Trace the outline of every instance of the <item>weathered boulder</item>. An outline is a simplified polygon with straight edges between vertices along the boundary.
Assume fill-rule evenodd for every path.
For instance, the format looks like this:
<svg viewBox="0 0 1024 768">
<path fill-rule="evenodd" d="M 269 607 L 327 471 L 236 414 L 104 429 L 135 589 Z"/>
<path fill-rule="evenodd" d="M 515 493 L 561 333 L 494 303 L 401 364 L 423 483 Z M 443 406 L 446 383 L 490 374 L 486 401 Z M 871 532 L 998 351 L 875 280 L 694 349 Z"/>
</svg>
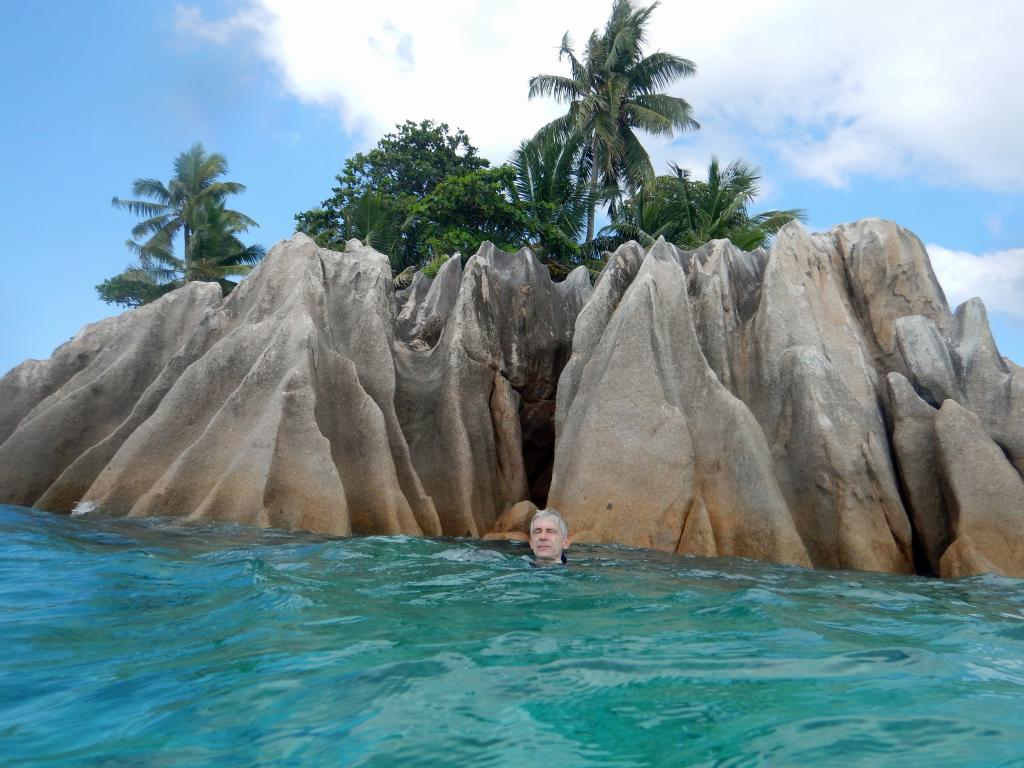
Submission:
<svg viewBox="0 0 1024 768">
<path fill-rule="evenodd" d="M 784 406 L 774 427 L 770 432 L 780 483 L 814 565 L 904 573 L 913 572 L 911 528 L 901 501 L 889 455 L 886 432 L 876 411 L 865 410 L 847 386 L 842 373 L 818 349 L 800 345 L 785 351 L 781 361 L 780 396 Z"/>
<path fill-rule="evenodd" d="M 555 393 L 559 375 L 568 356 L 576 317 L 591 292 L 585 269 L 580 268 L 561 283 L 552 283 L 548 270 L 526 250 L 508 255 L 486 242 L 466 265 L 450 308 L 445 301 L 436 303 L 443 315 L 435 342 L 414 334 L 396 340 L 393 351 L 398 380 L 396 407 L 418 473 L 440 516 L 442 531 L 448 535 L 483 536 L 505 509 L 521 500 L 535 498 L 541 504 L 547 495 L 554 438 Z M 432 327 L 433 308 L 423 312 L 423 328 Z M 453 258 L 439 272 L 431 291 L 448 269 L 455 270 Z"/>
<path fill-rule="evenodd" d="M 851 301 L 868 334 L 872 338 L 880 367 L 890 371 L 900 364 L 896 351 L 896 324 L 900 317 L 919 315 L 932 321 L 940 333 L 948 335 L 951 323 L 948 305 L 932 269 L 924 246 L 914 234 L 892 222 L 871 218 L 850 224 L 840 225 L 830 231 L 848 277 Z"/>
<path fill-rule="evenodd" d="M 397 338 L 420 349 L 426 349 L 436 344 L 445 323 L 454 306 L 459 293 L 463 273 L 460 255 L 456 253 L 442 265 L 433 279 L 425 277 L 423 272 L 417 272 L 410 287 L 404 291 L 396 293 L 397 314 L 395 324 L 395 334 Z"/>
<path fill-rule="evenodd" d="M 741 251 L 726 240 L 714 240 L 698 249 L 683 255 L 683 263 L 688 275 L 688 286 L 693 319 L 704 356 L 720 380 L 745 402 L 750 398 L 749 386 L 752 376 L 753 356 L 750 352 L 752 340 L 748 325 L 760 303 L 761 290 L 768 254 L 763 248 L 750 252 Z"/>
<path fill-rule="evenodd" d="M 930 410 L 913 392 L 901 391 L 902 411 L 882 382 L 890 370 L 907 374 L 918 394 L 936 405 L 949 396 L 969 402 L 972 390 L 980 412 L 998 414 L 987 422 L 1010 457 L 1020 423 L 1012 383 L 1002 373 L 1011 369 L 986 344 L 987 325 L 972 318 L 970 303 L 955 324 L 919 239 L 891 222 L 868 220 L 811 236 L 797 224 L 782 230 L 770 252 L 742 253 L 723 240 L 686 253 L 669 249 L 673 258 L 685 268 L 689 313 L 697 348 L 685 350 L 685 367 L 707 367 L 755 415 L 773 458 L 773 484 L 814 565 L 900 572 L 913 572 L 916 539 L 925 572 L 935 572 L 949 542 L 949 521 L 941 494 L 923 493 L 929 479 L 937 481 L 934 456 L 920 443 L 933 427 L 916 405 Z M 616 538 L 670 550 L 697 475 L 693 441 L 685 439 L 690 422 L 670 410 L 655 427 L 647 417 L 672 399 L 662 396 L 672 356 L 648 340 L 644 329 L 655 324 L 622 299 L 638 280 L 644 255 L 634 246 L 614 254 L 579 319 L 571 358 L 559 385 L 559 445 L 555 463 L 554 503 L 566 506 L 586 536 L 602 540 Z M 580 423 L 569 429 L 582 381 L 590 365 L 600 369 L 592 375 L 604 379 L 583 407 Z M 708 520 L 693 537 L 692 551 L 716 552 L 706 503 L 695 506 L 693 520 Z M 620 312 L 633 314 L 623 327 L 634 332 L 594 355 L 605 333 L 621 334 L 615 321 Z M 665 311 L 667 290 L 653 292 L 649 317 Z M 630 450 L 617 449 L 635 443 L 658 461 L 635 461 Z M 963 354 L 953 347 L 961 338 L 979 339 Z M 959 361 L 972 360 L 973 390 Z M 906 461 L 899 476 L 893 463 L 894 451 Z M 903 502 L 916 499 L 913 525 Z M 612 382 L 627 374 L 634 388 Z M 624 478 L 644 478 L 637 487 Z M 965 334 L 960 327 L 985 327 Z"/>
<path fill-rule="evenodd" d="M 764 430 L 775 458 L 779 482 L 813 562 L 820 566 L 905 572 L 913 570 L 911 527 L 902 503 L 889 449 L 886 422 L 880 408 L 877 362 L 878 344 L 854 300 L 844 260 L 831 235 L 809 235 L 801 226 L 794 224 L 786 226 L 773 244 L 765 270 L 758 309 L 742 331 L 750 360 L 743 365 L 751 374 L 746 382 L 738 383 Z M 864 303 L 871 304 L 873 293 L 860 288 Z"/>
<path fill-rule="evenodd" d="M 911 517 L 928 572 L 939 575 L 941 558 L 952 539 L 950 517 L 943 494 L 935 440 L 935 416 L 937 411 L 917 395 L 908 380 L 899 373 L 893 372 L 887 376 L 890 411 L 893 423 L 892 442 L 895 457 Z"/>
<path fill-rule="evenodd" d="M 998 445 L 991 439 L 979 417 L 950 398 L 937 410 L 917 396 L 909 382 L 898 373 L 889 373 L 888 381 L 894 421 L 893 445 L 917 534 L 930 572 L 949 578 L 988 572 L 1024 577 L 1024 541 L 1020 533 L 1024 525 L 1024 482 Z"/>
<path fill-rule="evenodd" d="M 951 400 L 946 400 L 935 418 L 935 432 L 944 491 L 950 507 L 953 541 L 941 558 L 941 575 L 954 577 L 986 572 L 994 572 L 1020 578 L 1024 577 L 1024 538 L 1020 535 L 1024 526 L 1024 481 L 986 431 L 978 416 Z"/>
<path fill-rule="evenodd" d="M 898 319 L 895 324 L 895 331 L 897 346 L 906 371 L 914 388 L 924 400 L 937 407 L 946 399 L 964 400 L 958 381 L 947 339 L 930 319 L 919 315 L 910 315 Z"/>
<path fill-rule="evenodd" d="M 578 541 L 614 541 L 689 554 L 742 556 L 805 564 L 810 562 L 775 480 L 770 453 L 758 423 L 743 404 L 724 387 L 704 359 L 690 316 L 686 278 L 676 250 L 660 240 L 644 259 L 636 275 L 616 305 L 602 304 L 601 311 L 582 314 L 578 322 L 580 337 L 597 343 L 572 352 L 580 373 L 578 388 L 569 403 L 559 431 L 550 503 L 563 512 Z M 612 283 L 630 266 L 632 246 L 626 246 L 609 263 L 600 283 Z M 607 290 L 605 302 L 618 291 Z"/>
<path fill-rule="evenodd" d="M 524 541 L 529 541 L 529 525 L 534 515 L 538 510 L 537 506 L 530 500 L 525 500 L 517 503 L 503 512 L 495 522 L 491 531 L 483 537 L 489 540 Z"/>
<path fill-rule="evenodd" d="M 960 403 L 977 414 L 988 433 L 1006 453 L 1019 473 L 1024 473 L 1024 379 L 1018 366 L 1007 363 L 999 353 L 988 325 L 986 309 L 979 299 L 971 299 L 960 306 L 955 313 L 951 343 L 960 367 L 960 386 L 967 402 Z"/>
<path fill-rule="evenodd" d="M 556 434 L 560 432 L 570 405 L 575 396 L 586 365 L 618 304 L 635 277 L 645 257 L 645 251 L 636 242 L 628 242 L 607 257 L 607 262 L 596 281 L 589 299 L 580 310 L 571 344 L 571 356 L 565 365 L 558 382 L 555 419 Z"/>
<path fill-rule="evenodd" d="M 176 379 L 152 415 L 135 429 L 84 496 L 105 510 L 136 515 L 185 515 L 192 519 L 228 519 L 257 524 L 339 533 L 440 533 L 435 510 L 413 471 L 394 408 L 394 371 L 391 361 L 392 318 L 390 265 L 383 255 L 353 246 L 344 254 L 319 249 L 308 237 L 298 235 L 277 247 L 210 318 L 210 339 L 199 346 L 204 350 Z"/>
<path fill-rule="evenodd" d="M 156 405 L 149 389 L 161 389 L 160 373 L 178 353 L 183 343 L 213 307 L 220 303 L 221 294 L 217 284 L 197 283 L 175 291 L 150 305 L 85 327 L 47 362 L 27 361 L 0 380 L 0 392 L 4 397 L 0 423 L 6 433 L 0 443 L 0 486 L 5 502 L 26 505 L 38 504 L 60 511 L 70 510 L 102 468 L 102 464 L 71 470 L 72 465 L 101 441 L 116 449 L 127 435 L 117 428 L 135 412 L 144 413 Z M 66 493 L 53 488 L 54 484 L 70 487 Z M 70 471 L 75 480 L 61 477 Z"/>
</svg>

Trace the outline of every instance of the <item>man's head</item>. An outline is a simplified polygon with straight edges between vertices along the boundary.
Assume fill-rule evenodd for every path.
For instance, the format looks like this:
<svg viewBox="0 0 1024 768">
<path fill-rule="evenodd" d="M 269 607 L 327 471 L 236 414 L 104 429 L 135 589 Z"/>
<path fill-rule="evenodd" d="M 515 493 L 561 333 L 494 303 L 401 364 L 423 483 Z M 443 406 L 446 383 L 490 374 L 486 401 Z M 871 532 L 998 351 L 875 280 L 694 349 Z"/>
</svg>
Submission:
<svg viewBox="0 0 1024 768">
<path fill-rule="evenodd" d="M 569 547 L 570 541 L 566 524 L 558 512 L 551 508 L 546 508 L 535 513 L 530 524 L 529 539 L 537 564 L 561 564 L 563 550 Z"/>
</svg>

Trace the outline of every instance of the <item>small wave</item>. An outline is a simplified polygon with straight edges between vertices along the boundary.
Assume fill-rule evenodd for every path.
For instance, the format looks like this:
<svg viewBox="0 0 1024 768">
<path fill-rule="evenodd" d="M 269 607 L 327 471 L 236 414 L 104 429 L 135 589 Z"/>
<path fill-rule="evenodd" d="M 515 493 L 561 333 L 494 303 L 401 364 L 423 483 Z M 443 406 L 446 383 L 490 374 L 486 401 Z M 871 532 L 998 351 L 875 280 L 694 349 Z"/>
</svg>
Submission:
<svg viewBox="0 0 1024 768">
<path fill-rule="evenodd" d="M 481 564 L 485 563 L 506 564 L 510 561 L 509 557 L 498 551 L 473 547 L 447 549 L 432 556 L 436 559 L 457 562 L 465 562 Z"/>
<path fill-rule="evenodd" d="M 953 582 L 807 570 L 738 560 L 681 558 L 622 547 L 573 546 L 566 569 L 531 569 L 520 544 L 398 537 L 331 538 L 211 524 L 203 528 L 88 514 L 81 520 L 0 504 L 0 688 L 17 694 L 0 698 L 0 763 L 34 765 L 452 765 L 522 765 L 533 759 L 567 765 L 1004 765 L 1024 754 L 1023 581 L 981 577 Z"/>
<path fill-rule="evenodd" d="M 71 517 L 79 517 L 84 516 L 96 510 L 96 506 L 94 502 L 81 500 L 75 503 L 72 508 L 71 513 Z"/>
</svg>

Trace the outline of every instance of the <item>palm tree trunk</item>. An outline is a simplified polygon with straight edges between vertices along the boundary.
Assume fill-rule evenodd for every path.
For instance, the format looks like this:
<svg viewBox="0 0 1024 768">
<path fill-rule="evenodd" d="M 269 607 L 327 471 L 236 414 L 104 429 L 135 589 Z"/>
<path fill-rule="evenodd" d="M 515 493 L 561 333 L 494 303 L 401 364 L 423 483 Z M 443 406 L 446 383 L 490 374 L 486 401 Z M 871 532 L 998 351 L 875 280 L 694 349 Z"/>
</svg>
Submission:
<svg viewBox="0 0 1024 768">
<path fill-rule="evenodd" d="M 190 229 L 187 223 L 183 227 L 184 247 L 183 258 L 182 260 L 184 268 L 183 273 L 183 278 L 185 283 L 189 282 L 190 280 L 189 246 L 191 237 Z"/>
<path fill-rule="evenodd" d="M 590 198 L 587 225 L 586 242 L 590 242 L 594 239 L 594 235 L 596 212 L 596 204 L 597 174 L 595 150 L 596 138 L 592 136 L 590 142 L 590 169 L 588 182 Z"/>
</svg>

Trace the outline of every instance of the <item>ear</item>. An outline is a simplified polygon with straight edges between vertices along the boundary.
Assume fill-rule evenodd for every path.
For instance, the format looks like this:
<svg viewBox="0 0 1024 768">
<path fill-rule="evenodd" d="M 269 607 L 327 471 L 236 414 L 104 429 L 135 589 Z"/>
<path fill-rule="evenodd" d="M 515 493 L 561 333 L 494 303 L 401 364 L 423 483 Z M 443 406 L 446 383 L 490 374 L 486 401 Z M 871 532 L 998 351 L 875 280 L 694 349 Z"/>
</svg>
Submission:
<svg viewBox="0 0 1024 768">
<path fill-rule="evenodd" d="M 563 549 L 567 549 L 570 547 L 571 543 L 571 537 L 567 536 L 564 538 Z"/>
</svg>

